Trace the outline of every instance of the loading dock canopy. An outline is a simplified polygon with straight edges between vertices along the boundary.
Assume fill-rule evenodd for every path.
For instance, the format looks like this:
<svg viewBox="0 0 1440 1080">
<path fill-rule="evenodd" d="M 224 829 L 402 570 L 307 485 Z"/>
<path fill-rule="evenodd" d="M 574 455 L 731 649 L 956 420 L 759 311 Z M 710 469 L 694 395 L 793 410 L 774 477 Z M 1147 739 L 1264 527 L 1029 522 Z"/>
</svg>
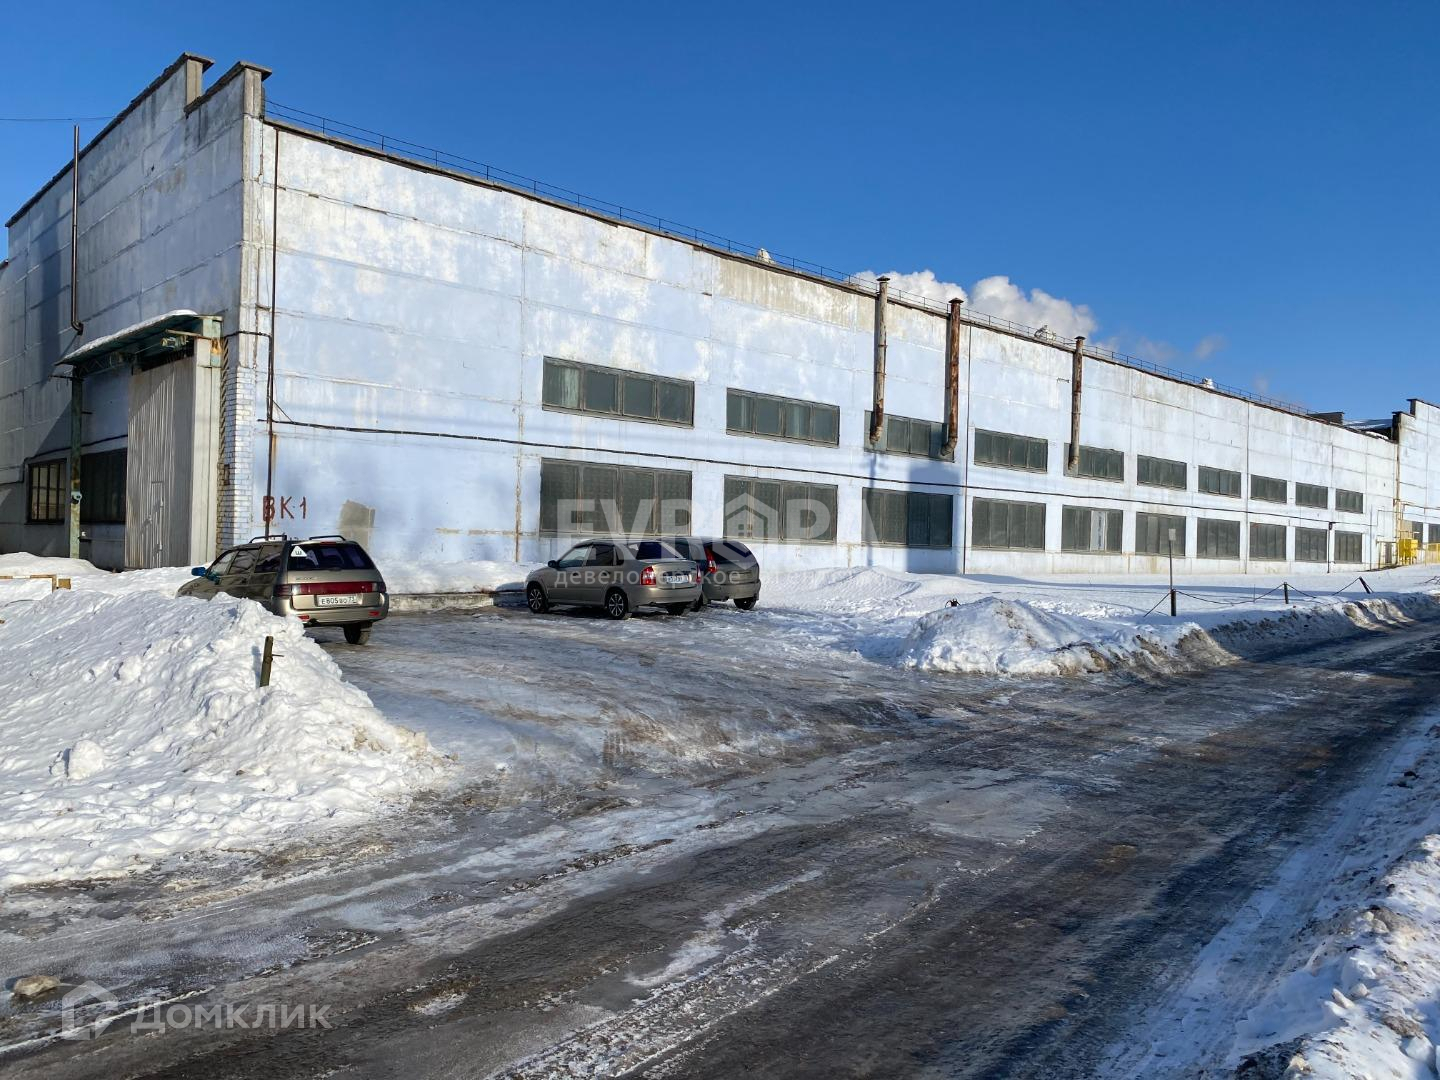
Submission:
<svg viewBox="0 0 1440 1080">
<path fill-rule="evenodd" d="M 138 362 L 142 368 L 161 363 L 186 350 L 191 340 L 198 337 L 215 338 L 220 335 L 220 316 L 204 316 L 190 310 L 176 310 L 140 322 L 85 344 L 76 346 L 56 363 L 71 367 L 75 374 L 84 377 L 132 362 Z"/>
</svg>

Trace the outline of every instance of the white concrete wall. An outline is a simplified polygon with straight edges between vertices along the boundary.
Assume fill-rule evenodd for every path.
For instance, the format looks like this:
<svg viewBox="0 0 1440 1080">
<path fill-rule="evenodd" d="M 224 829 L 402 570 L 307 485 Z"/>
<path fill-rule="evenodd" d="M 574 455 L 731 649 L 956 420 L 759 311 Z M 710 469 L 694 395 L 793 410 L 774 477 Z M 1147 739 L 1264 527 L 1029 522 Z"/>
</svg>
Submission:
<svg viewBox="0 0 1440 1080">
<path fill-rule="evenodd" d="M 1074 503 L 1125 510 L 1125 551 L 1133 551 L 1136 510 L 1184 513 L 1189 518 L 1186 572 L 1243 570 L 1252 520 L 1362 532 L 1368 561 L 1375 539 L 1392 535 L 1396 448 L 1388 441 L 1095 359 L 1087 360 L 1081 442 L 1126 452 L 1126 483 L 1073 479 L 1062 475 L 1070 405 L 1069 350 L 976 327 L 963 334 L 960 414 L 968 434 L 954 463 L 864 452 L 863 416 L 871 402 L 873 299 L 860 293 L 441 174 L 410 168 L 291 131 L 266 127 L 259 155 L 279 159 L 275 497 L 282 501 L 276 525 L 295 533 L 362 531 L 379 558 L 547 558 L 563 543 L 538 536 L 539 460 L 553 455 L 691 470 L 697 533 L 719 532 L 726 473 L 813 480 L 839 487 L 839 542 L 832 545 L 769 545 L 762 553 L 771 566 L 870 564 L 928 571 L 1155 571 L 1152 557 L 1060 553 L 1061 506 Z M 542 363 L 546 355 L 679 377 L 696 382 L 694 429 L 558 413 L 540 408 Z M 894 304 L 890 309 L 887 408 L 893 414 L 942 421 L 945 319 Z M 861 542 L 861 489 L 875 484 L 956 494 L 955 551 L 869 547 Z M 842 410 L 839 448 L 725 434 L 727 386 L 834 404 Z M 963 551 L 970 506 L 958 497 L 967 483 L 971 494 L 1047 504 L 1047 553 Z M 976 427 L 1040 437 L 1050 442 L 1050 469 L 1044 476 L 970 464 Z M 1204 515 L 1242 522 L 1242 559 L 1225 563 L 1195 558 L 1195 521 Z M 1189 487 L 1183 493 L 1135 484 L 1137 453 L 1189 462 Z M 1199 464 L 1232 469 L 1247 476 L 1242 499 L 1198 493 Z M 266 459 L 262 432 L 251 475 L 250 520 L 236 532 L 260 532 Z M 1248 499 L 1251 472 L 1288 480 L 1290 500 L 1284 507 Z M 1331 510 L 1305 509 L 1293 503 L 1297 480 L 1331 488 Z M 1335 486 L 1365 492 L 1365 515 L 1340 514 L 1333 509 Z M 257 173 L 257 207 L 272 206 L 269 166 Z M 254 215 L 257 250 L 269 248 L 269 211 Z M 264 416 L 263 369 L 255 389 L 255 417 Z M 260 297 L 268 304 L 268 270 L 262 267 Z"/>
<path fill-rule="evenodd" d="M 241 126 L 244 80 L 235 79 L 192 107 L 204 63 L 182 58 L 107 131 L 82 152 L 80 171 L 78 311 L 85 330 L 79 341 L 69 326 L 71 176 L 67 167 L 9 226 L 9 261 L 0 273 L 0 549 L 63 555 L 69 543 L 65 525 L 26 524 L 26 462 L 69 454 L 69 382 L 51 377 L 57 360 L 72 347 L 180 307 L 226 316 L 227 332 L 233 332 L 239 289 L 241 233 Z M 128 372 L 118 372 L 87 381 L 82 439 L 87 452 L 126 445 Z M 82 553 L 104 567 L 121 564 L 120 527 L 89 526 Z"/>
<path fill-rule="evenodd" d="M 1420 521 L 1426 525 L 1425 541 L 1429 540 L 1429 525 L 1440 525 L 1440 408 L 1422 400 L 1411 400 L 1410 410 L 1395 415 L 1400 438 L 1397 514 L 1400 521 Z"/>
</svg>

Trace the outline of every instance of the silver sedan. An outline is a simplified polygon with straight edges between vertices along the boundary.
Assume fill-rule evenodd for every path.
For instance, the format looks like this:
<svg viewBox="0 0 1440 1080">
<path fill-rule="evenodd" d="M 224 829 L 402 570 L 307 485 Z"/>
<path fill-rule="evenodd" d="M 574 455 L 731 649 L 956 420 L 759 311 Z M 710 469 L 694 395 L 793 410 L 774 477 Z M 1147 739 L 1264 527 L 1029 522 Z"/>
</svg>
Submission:
<svg viewBox="0 0 1440 1080">
<path fill-rule="evenodd" d="M 599 606 L 611 619 L 626 619 L 637 607 L 660 606 L 673 615 L 682 615 L 701 597 L 701 580 L 694 563 L 659 540 L 595 539 L 576 544 L 561 557 L 527 575 L 526 600 L 531 611 L 541 615 L 554 605 Z"/>
</svg>

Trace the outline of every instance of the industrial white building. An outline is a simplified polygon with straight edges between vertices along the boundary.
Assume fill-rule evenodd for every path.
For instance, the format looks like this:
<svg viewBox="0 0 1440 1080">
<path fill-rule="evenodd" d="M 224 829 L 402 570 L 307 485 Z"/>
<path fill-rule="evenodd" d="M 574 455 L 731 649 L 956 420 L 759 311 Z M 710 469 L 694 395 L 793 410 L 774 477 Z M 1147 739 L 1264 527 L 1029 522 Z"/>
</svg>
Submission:
<svg viewBox="0 0 1440 1080">
<path fill-rule="evenodd" d="M 1357 569 L 1409 554 L 1408 538 L 1440 544 L 1440 409 L 1417 399 L 1386 422 L 1351 426 L 1151 370 L 1089 346 L 852 281 L 794 268 L 672 225 L 588 207 L 462 161 L 265 106 L 264 68 L 238 63 L 206 89 L 207 60 L 186 54 L 174 63 L 9 220 L 8 258 L 0 267 L 0 550 L 80 555 L 108 568 L 206 562 L 226 544 L 267 532 L 351 534 L 384 559 L 547 559 L 576 531 L 624 529 L 745 535 L 770 567 L 872 564 L 931 572 L 1159 571 L 1172 547 L 1179 570 L 1281 572 L 1295 563 Z"/>
</svg>

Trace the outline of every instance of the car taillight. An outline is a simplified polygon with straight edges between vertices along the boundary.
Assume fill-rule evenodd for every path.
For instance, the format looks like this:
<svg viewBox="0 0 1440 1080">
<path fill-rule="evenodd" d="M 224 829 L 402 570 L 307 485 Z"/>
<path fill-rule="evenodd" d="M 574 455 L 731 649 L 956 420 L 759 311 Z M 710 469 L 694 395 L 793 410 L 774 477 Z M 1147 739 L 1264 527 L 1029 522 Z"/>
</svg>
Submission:
<svg viewBox="0 0 1440 1080">
<path fill-rule="evenodd" d="M 652 586 L 656 585 L 656 577 L 654 565 L 646 566 L 641 572 L 641 584 L 645 586 Z"/>
<path fill-rule="evenodd" d="M 341 582 L 318 582 L 276 585 L 273 593 L 277 597 L 288 597 L 302 595 L 314 595 L 371 593 L 384 592 L 384 581 L 345 581 Z"/>
<path fill-rule="evenodd" d="M 717 572 L 717 565 L 713 555 L 707 554 L 707 564 L 706 573 L 713 573 Z"/>
<path fill-rule="evenodd" d="M 295 586 L 286 584 L 281 585 L 276 585 L 273 590 L 273 595 L 278 598 L 291 597 L 294 593 Z"/>
</svg>

